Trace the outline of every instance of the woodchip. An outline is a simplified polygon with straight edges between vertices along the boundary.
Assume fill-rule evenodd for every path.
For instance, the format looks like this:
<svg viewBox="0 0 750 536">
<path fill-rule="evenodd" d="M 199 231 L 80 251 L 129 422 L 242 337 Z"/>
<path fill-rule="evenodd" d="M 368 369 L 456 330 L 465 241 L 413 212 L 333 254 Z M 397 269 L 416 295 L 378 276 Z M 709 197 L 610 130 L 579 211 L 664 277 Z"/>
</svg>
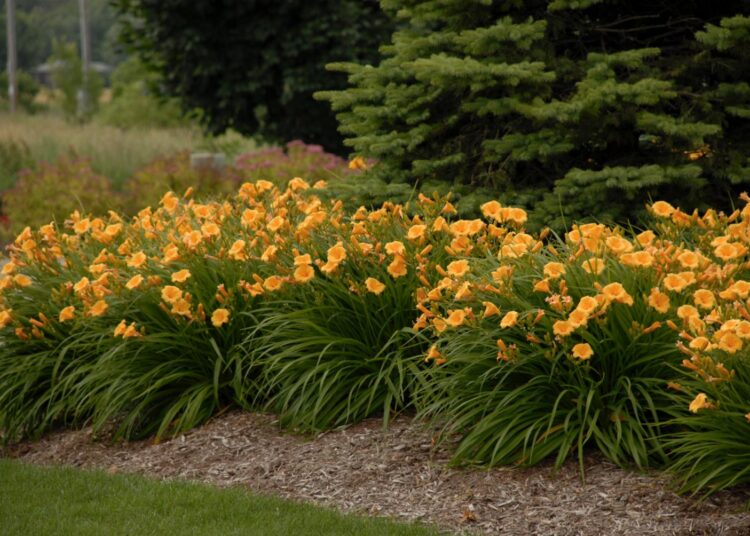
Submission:
<svg viewBox="0 0 750 536">
<path fill-rule="evenodd" d="M 222 486 L 237 486 L 261 493 L 328 506 L 347 512 L 378 515 L 433 524 L 447 531 L 471 534 L 534 535 L 750 535 L 750 513 L 746 510 L 750 490 L 724 491 L 702 502 L 675 495 L 664 475 L 625 471 L 593 454 L 587 458 L 584 481 L 574 460 L 555 471 L 550 465 L 526 469 L 510 468 L 478 469 L 449 467 L 450 445 L 432 448 L 433 431 L 407 417 L 396 418 L 385 432 L 379 420 L 370 420 L 348 428 L 306 438 L 282 432 L 272 415 L 234 411 L 216 418 L 204 426 L 160 444 L 148 441 L 119 444 L 92 440 L 90 429 L 53 433 L 36 442 L 27 442 L 5 449 L 0 455 L 18 458 L 28 463 L 105 469 L 112 473 L 136 473 L 155 478 L 181 478 Z"/>
</svg>

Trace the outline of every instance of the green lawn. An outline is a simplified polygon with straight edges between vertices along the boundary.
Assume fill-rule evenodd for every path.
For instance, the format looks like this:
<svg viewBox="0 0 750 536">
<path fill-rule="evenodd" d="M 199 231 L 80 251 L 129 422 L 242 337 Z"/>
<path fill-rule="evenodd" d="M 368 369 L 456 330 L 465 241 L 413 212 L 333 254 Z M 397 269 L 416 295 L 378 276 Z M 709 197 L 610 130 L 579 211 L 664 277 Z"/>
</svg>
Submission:
<svg viewBox="0 0 750 536">
<path fill-rule="evenodd" d="M 381 519 L 343 515 L 329 510 L 276 499 L 252 495 L 239 489 L 222 490 L 203 485 L 183 482 L 159 482 L 136 476 L 116 475 L 66 468 L 40 468 L 9 460 L 0 460 L 0 533 L 16 535 L 159 535 L 261 535 L 265 536 L 282 535 L 407 535 L 422 536 L 439 532 L 421 526 L 398 524 Z"/>
</svg>

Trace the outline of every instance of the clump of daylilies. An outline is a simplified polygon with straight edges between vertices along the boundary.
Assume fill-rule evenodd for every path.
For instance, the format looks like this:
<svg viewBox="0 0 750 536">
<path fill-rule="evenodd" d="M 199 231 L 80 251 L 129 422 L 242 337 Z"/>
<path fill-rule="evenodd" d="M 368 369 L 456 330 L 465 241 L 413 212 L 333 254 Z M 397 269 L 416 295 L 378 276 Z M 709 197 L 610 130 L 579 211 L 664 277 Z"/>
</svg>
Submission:
<svg viewBox="0 0 750 536">
<path fill-rule="evenodd" d="M 646 465 L 656 459 L 669 459 L 660 435 L 687 428 L 685 417 L 722 413 L 750 440 L 750 405 L 728 408 L 722 398 L 726 392 L 747 392 L 750 378 L 741 376 L 735 363 L 745 359 L 750 342 L 750 204 L 728 216 L 714 211 L 686 213 L 661 200 L 650 205 L 655 226 L 637 233 L 596 223 L 574 225 L 563 237 L 525 231 L 526 211 L 491 201 L 481 206 L 483 218 L 460 219 L 449 198 L 419 196 L 413 203 L 346 212 L 341 202 L 326 202 L 310 192 L 326 187 L 294 178 L 283 191 L 267 180 L 244 184 L 232 200 L 201 202 L 168 191 L 157 207 L 146 207 L 129 222 L 112 212 L 101 218 L 74 212 L 67 221 L 24 230 L 9 248 L 9 258 L 0 275 L 0 390 L 14 382 L 14 359 L 34 353 L 59 357 L 63 341 L 101 333 L 86 355 L 129 351 L 136 357 L 140 345 L 158 344 L 168 334 L 192 334 L 196 340 L 210 340 L 221 361 L 207 372 L 210 386 L 218 383 L 251 320 L 259 322 L 263 304 L 340 289 L 369 304 L 362 314 L 381 314 L 395 293 L 406 294 L 410 305 L 408 329 L 425 343 L 414 360 L 421 363 L 422 389 L 407 398 L 427 415 L 450 420 L 467 440 L 458 452 L 468 459 L 493 463 L 533 463 L 557 451 L 560 463 L 571 448 L 592 442 L 616 462 Z M 13 408 L 31 407 L 6 403 L 0 411 L 0 423 L 13 422 Z M 6 389 L 2 403 L 29 393 Z M 160 415 L 168 428 L 177 411 Z M 230 384 L 243 375 L 226 372 Z M 215 408 L 221 406 L 221 395 L 215 391 Z"/>
<path fill-rule="evenodd" d="M 454 237 L 447 252 L 465 257 L 434 268 L 442 276 L 434 286 L 419 289 L 416 296 L 420 314 L 414 328 L 431 328 L 439 338 L 450 338 L 450 329 L 468 329 L 483 323 L 495 323 L 500 333 L 524 328 L 525 338 L 541 342 L 535 327 L 544 319 L 554 319 L 544 325 L 550 344 L 567 350 L 571 360 L 589 361 L 595 354 L 585 335 L 591 321 L 603 322 L 616 306 L 633 307 L 636 300 L 646 306 L 658 319 L 639 329 L 644 335 L 663 328 L 674 332 L 674 346 L 685 355 L 682 365 L 711 383 L 730 381 L 732 375 L 722 362 L 741 352 L 750 339 L 750 261 L 747 257 L 750 240 L 750 204 L 728 216 L 714 212 L 687 214 L 660 200 L 649 207 L 656 219 L 656 227 L 628 237 L 624 230 L 593 223 L 573 226 L 561 243 L 544 242 L 548 230 L 537 236 L 496 226 L 507 222 L 524 223 L 524 212 L 504 207 L 493 201 L 481 206 L 487 221 L 461 221 L 445 226 Z M 504 310 L 499 305 L 518 296 L 519 283 L 545 305 L 525 310 Z M 513 358 L 509 347 L 501 337 L 497 338 L 497 360 L 508 361 Z M 689 408 L 693 413 L 712 406 L 703 393 L 698 393 Z M 489 264 L 484 254 L 492 241 L 499 243 Z M 431 347 L 427 360 L 440 359 L 439 342 Z M 635 287 L 623 284 L 627 279 L 639 282 Z"/>
<path fill-rule="evenodd" d="M 47 287 L 51 277 L 71 277 L 58 288 L 47 288 L 52 301 L 39 304 L 39 313 L 51 312 L 57 324 L 71 323 L 81 318 L 111 316 L 110 305 L 130 295 L 155 288 L 161 299 L 161 306 L 177 320 L 188 322 L 209 322 L 218 329 L 230 321 L 233 312 L 225 307 L 213 307 L 237 293 L 255 297 L 281 291 L 291 286 L 307 284 L 317 277 L 336 278 L 342 273 L 342 265 L 369 257 L 380 263 L 387 261 L 387 271 L 394 280 L 405 276 L 408 270 L 407 263 L 415 263 L 415 254 L 400 241 L 378 242 L 377 228 L 403 224 L 408 221 L 401 206 L 387 206 L 375 211 L 359 210 L 350 218 L 344 216 L 340 202 L 326 207 L 318 198 L 302 193 L 311 186 L 300 178 L 291 181 L 287 190 L 280 192 L 268 180 L 243 185 L 233 203 L 200 203 L 190 200 L 190 191 L 181 199 L 172 192 L 166 193 L 157 209 L 145 208 L 128 224 L 113 212 L 106 218 L 93 218 L 74 212 L 61 228 L 52 222 L 37 231 L 26 228 L 10 247 L 10 260 L 2 269 L 0 319 L 3 327 L 11 327 L 18 338 L 43 338 L 45 323 L 40 326 L 19 311 L 13 302 L 23 297 L 25 287 Z M 235 282 L 231 289 L 226 282 L 216 287 L 216 300 L 198 301 L 190 285 L 198 285 L 189 266 L 202 260 L 236 264 L 248 272 L 248 277 Z M 113 335 L 128 337 L 142 335 L 147 326 L 136 328 L 123 319 L 113 327 Z M 378 295 L 386 286 L 382 282 L 371 277 L 346 283 Z M 417 263 L 412 269 L 427 270 Z"/>
<path fill-rule="evenodd" d="M 685 446 L 691 441 L 704 445 L 705 436 L 684 431 L 699 424 L 691 414 L 727 423 L 713 448 L 738 457 L 737 436 L 750 441 L 750 376 L 740 375 L 750 347 L 750 263 L 747 256 L 750 239 L 750 204 L 728 215 L 711 211 L 688 214 L 660 200 L 649 207 L 655 222 L 653 228 L 634 233 L 596 223 L 575 225 L 561 238 L 550 239 L 545 231 L 536 236 L 503 225 L 522 218 L 494 201 L 483 205 L 484 222 L 449 224 L 455 235 L 449 253 L 459 258 L 434 268 L 441 277 L 435 284 L 418 289 L 415 296 L 420 314 L 413 328 L 429 332 L 433 342 L 424 358 L 436 367 L 430 376 L 431 389 L 426 414 L 443 418 L 448 432 L 465 435 L 458 452 L 461 460 L 489 463 L 535 463 L 555 451 L 560 464 L 571 450 L 593 443 L 616 463 L 657 464 L 670 462 L 674 438 L 680 436 L 682 472 L 705 453 Z M 688 483 L 685 489 L 697 489 L 717 480 L 715 475 Z M 717 468 L 710 463 L 704 475 Z"/>
</svg>

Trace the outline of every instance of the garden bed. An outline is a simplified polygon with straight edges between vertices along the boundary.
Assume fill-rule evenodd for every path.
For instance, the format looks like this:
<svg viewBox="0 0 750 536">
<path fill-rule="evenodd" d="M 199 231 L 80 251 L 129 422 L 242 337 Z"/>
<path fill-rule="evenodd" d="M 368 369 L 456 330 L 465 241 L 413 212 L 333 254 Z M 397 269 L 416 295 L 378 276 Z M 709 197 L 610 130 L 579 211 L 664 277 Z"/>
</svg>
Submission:
<svg viewBox="0 0 750 536">
<path fill-rule="evenodd" d="M 447 529 L 490 534 L 598 535 L 603 534 L 709 534 L 738 535 L 750 533 L 750 514 L 743 508 L 750 496 L 750 490 L 721 491 L 701 503 L 673 494 L 664 476 L 624 471 L 595 454 L 587 456 L 583 482 L 576 462 L 569 461 L 556 471 L 547 462 L 531 469 L 497 468 L 486 470 L 448 467 L 449 443 L 433 450 L 432 431 L 406 417 L 396 418 L 385 433 L 379 420 L 371 419 L 347 428 L 325 433 L 311 439 L 281 432 L 274 416 L 236 411 L 216 417 L 207 424 L 166 442 L 141 441 L 116 444 L 93 440 L 89 429 L 51 433 L 39 441 L 20 443 L 5 451 L 4 455 L 35 464 L 101 468 L 113 473 L 137 473 L 156 478 L 178 478 L 201 481 L 221 486 L 242 486 L 257 492 L 329 506 L 346 511 L 434 523 Z"/>
</svg>

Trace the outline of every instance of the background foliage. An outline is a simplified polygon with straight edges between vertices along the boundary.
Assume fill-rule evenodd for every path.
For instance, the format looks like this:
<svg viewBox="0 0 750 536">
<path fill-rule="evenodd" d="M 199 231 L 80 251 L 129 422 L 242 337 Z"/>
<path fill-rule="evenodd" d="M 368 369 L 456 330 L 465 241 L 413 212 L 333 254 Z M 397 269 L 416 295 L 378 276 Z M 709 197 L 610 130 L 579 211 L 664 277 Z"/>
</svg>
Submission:
<svg viewBox="0 0 750 536">
<path fill-rule="evenodd" d="M 16 29 L 18 60 L 19 67 L 27 71 L 48 60 L 53 51 L 53 38 L 65 41 L 80 42 L 80 33 L 78 6 L 77 0 L 16 0 Z M 123 57 L 117 46 L 118 27 L 116 21 L 116 12 L 110 5 L 109 0 L 87 0 L 93 60 L 113 64 L 119 62 Z M 6 58 L 6 12 L 4 4 L 0 14 L 0 58 Z"/>
<path fill-rule="evenodd" d="M 39 86 L 35 79 L 26 71 L 20 70 L 17 73 L 18 95 L 18 105 L 20 109 L 29 114 L 35 113 L 41 107 L 34 102 L 34 98 L 39 90 Z M 6 110 L 8 106 L 7 92 L 8 82 L 7 71 L 0 71 L 0 87 L 3 91 L 0 94 L 0 109 Z"/>
<path fill-rule="evenodd" d="M 113 194 L 110 181 L 105 177 L 96 173 L 91 167 L 90 160 L 70 154 L 61 157 L 54 163 L 39 163 L 35 169 L 26 169 L 20 172 L 13 187 L 1 193 L 3 212 L 10 222 L 9 229 L 0 229 L 0 240 L 4 241 L 20 231 L 27 225 L 42 225 L 53 220 L 62 222 L 74 209 L 104 213 L 109 209 L 118 209 L 120 205 L 117 198 Z"/>
<path fill-rule="evenodd" d="M 121 128 L 145 127 L 162 128 L 170 128 L 188 126 L 189 120 L 182 112 L 179 101 L 175 98 L 159 97 L 158 90 L 162 80 L 157 73 L 148 71 L 141 61 L 137 57 L 132 56 L 122 63 L 111 74 L 111 101 L 101 108 L 97 116 L 98 120 L 105 124 Z"/>
<path fill-rule="evenodd" d="M 294 139 L 323 144 L 328 150 L 340 150 L 341 144 L 334 118 L 327 106 L 311 99 L 315 90 L 345 86 L 345 77 L 326 74 L 323 66 L 330 61 L 373 61 L 376 55 L 378 45 L 386 39 L 392 26 L 375 1 L 327 0 L 320 2 L 254 0 L 246 2 L 167 0 L 117 0 L 114 5 L 123 17 L 123 38 L 130 50 L 139 53 L 145 64 L 163 75 L 166 92 L 180 98 L 187 109 L 198 108 L 203 111 L 206 124 L 211 131 L 218 132 L 230 127 L 244 134 L 258 134 L 270 140 L 284 142 Z"/>
<path fill-rule="evenodd" d="M 81 121 L 89 119 L 98 109 L 99 99 L 103 89 L 103 83 L 100 76 L 95 71 L 91 70 L 84 76 L 82 61 L 79 55 L 77 45 L 73 42 L 67 43 L 56 40 L 53 46 L 53 53 L 49 60 L 53 63 L 59 62 L 60 66 L 53 71 L 54 86 L 62 92 L 62 109 L 66 117 Z"/>
</svg>

